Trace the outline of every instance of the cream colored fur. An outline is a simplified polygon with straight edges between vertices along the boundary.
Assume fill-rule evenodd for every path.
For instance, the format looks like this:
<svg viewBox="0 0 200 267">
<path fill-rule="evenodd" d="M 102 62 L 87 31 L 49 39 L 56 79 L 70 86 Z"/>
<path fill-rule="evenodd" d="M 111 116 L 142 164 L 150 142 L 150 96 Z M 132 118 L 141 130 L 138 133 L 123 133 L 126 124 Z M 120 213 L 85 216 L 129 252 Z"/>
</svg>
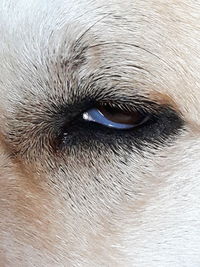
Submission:
<svg viewBox="0 0 200 267">
<path fill-rule="evenodd" d="M 28 0 L 1 0 L 0 5 L 0 170 L 0 267 L 7 267 L 108 266 L 159 267 L 200 267 L 200 261 L 200 25 L 200 2 L 192 0 Z M 34 121 L 36 108 L 43 112 L 43 108 L 49 105 L 49 98 L 56 106 L 58 98 L 67 103 L 73 101 L 73 96 L 67 86 L 68 81 L 77 93 L 78 87 L 75 80 L 81 84 L 83 80 L 88 85 L 84 92 L 93 90 L 90 78 L 92 73 L 99 73 L 100 77 L 98 84 L 101 88 L 112 87 L 118 92 L 127 96 L 140 94 L 162 103 L 170 103 L 181 115 L 185 123 L 184 129 L 169 146 L 151 147 L 140 154 L 133 151 L 127 155 L 120 146 L 116 154 L 108 149 L 103 153 L 95 151 L 90 152 L 81 148 L 79 152 L 60 156 L 52 156 L 45 142 L 44 154 L 34 144 L 39 130 L 28 121 Z M 86 52 L 86 64 L 73 68 L 75 57 L 85 44 L 88 48 Z M 64 58 L 70 64 L 64 72 L 60 65 Z M 23 109 L 27 109 L 27 118 L 23 117 Z M 101 70 L 106 66 L 110 67 L 106 72 Z M 23 138 L 21 144 L 17 138 Z M 74 51 L 74 43 L 78 44 Z M 133 67 L 137 64 L 141 69 Z"/>
</svg>

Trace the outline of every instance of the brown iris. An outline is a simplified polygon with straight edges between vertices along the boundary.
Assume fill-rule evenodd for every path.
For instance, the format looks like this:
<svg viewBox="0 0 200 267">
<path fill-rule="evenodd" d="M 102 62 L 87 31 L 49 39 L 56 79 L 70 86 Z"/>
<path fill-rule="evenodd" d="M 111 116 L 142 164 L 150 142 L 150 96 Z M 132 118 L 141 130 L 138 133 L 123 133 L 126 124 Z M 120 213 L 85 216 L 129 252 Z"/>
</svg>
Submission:
<svg viewBox="0 0 200 267">
<path fill-rule="evenodd" d="M 121 109 L 121 108 L 108 105 L 101 105 L 103 106 L 98 106 L 98 110 L 109 120 L 115 123 L 125 124 L 130 125 L 138 125 L 144 122 L 146 118 L 146 116 L 135 110 L 136 111 L 130 111 Z"/>
</svg>

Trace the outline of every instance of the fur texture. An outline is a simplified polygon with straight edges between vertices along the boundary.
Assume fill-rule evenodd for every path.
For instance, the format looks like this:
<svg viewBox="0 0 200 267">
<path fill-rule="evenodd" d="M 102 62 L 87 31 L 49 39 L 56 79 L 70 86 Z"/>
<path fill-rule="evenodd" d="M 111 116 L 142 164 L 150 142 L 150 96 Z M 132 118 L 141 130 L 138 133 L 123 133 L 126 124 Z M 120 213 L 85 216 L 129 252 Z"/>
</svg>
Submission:
<svg viewBox="0 0 200 267">
<path fill-rule="evenodd" d="M 0 7 L 0 157 L 0 266 L 10 267 L 43 266 L 47 267 L 66 266 L 76 266 L 193 267 L 200 267 L 200 89 L 200 48 L 199 27 L 200 5 L 196 0 L 127 0 L 123 1 L 119 0 L 1 0 Z M 56 144 L 58 138 L 59 126 L 63 119 L 63 113 L 71 122 L 83 110 L 82 103 L 92 98 L 105 101 L 123 101 L 132 104 L 138 97 L 155 103 L 160 106 L 168 106 L 179 116 L 183 123 L 171 137 L 171 127 L 175 124 L 166 117 L 161 130 L 142 141 L 140 145 L 131 138 L 125 137 L 125 132 L 116 137 L 112 135 L 107 136 L 104 143 L 104 133 L 99 134 L 93 141 L 94 134 L 83 127 L 76 131 L 69 123 L 67 127 L 68 134 L 65 139 L 65 146 L 59 150 Z"/>
</svg>

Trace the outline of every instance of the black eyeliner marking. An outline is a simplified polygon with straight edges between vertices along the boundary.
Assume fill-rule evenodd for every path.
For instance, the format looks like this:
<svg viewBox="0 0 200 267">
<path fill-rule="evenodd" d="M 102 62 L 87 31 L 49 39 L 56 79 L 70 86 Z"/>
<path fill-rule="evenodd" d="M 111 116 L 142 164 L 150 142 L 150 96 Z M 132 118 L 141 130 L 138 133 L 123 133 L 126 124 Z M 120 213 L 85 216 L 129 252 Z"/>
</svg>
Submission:
<svg viewBox="0 0 200 267">
<path fill-rule="evenodd" d="M 159 106 L 158 104 L 147 101 L 136 101 L 140 103 L 139 108 L 135 104 L 133 108 L 151 117 L 148 121 L 142 125 L 131 129 L 123 130 L 110 128 L 93 122 L 84 121 L 81 117 L 77 117 L 71 124 L 63 127 L 63 132 L 68 134 L 64 137 L 66 138 L 59 137 L 60 141 L 60 149 L 65 149 L 69 150 L 71 147 L 82 146 L 86 149 L 96 149 L 101 143 L 101 147 L 103 146 L 107 149 L 111 149 L 115 152 L 119 147 L 123 147 L 129 150 L 135 148 L 139 150 L 144 149 L 148 146 L 159 146 L 167 144 L 173 140 L 183 127 L 184 123 L 182 119 L 171 107 L 165 106 Z"/>
</svg>

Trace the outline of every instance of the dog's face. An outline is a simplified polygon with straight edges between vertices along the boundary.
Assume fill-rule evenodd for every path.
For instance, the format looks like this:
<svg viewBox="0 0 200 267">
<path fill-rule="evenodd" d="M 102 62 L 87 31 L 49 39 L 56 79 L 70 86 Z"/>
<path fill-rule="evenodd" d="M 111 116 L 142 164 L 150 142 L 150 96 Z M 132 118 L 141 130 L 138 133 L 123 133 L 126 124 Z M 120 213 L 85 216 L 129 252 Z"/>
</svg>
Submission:
<svg viewBox="0 0 200 267">
<path fill-rule="evenodd" d="M 0 94 L 0 266 L 7 266 L 200 266 L 200 232 L 200 88 L 200 52 L 199 23 L 200 5 L 194 0 L 189 1 L 119 0 L 110 1 L 64 0 L 46 1 L 34 0 L 28 1 L 0 0 Z"/>
</svg>

